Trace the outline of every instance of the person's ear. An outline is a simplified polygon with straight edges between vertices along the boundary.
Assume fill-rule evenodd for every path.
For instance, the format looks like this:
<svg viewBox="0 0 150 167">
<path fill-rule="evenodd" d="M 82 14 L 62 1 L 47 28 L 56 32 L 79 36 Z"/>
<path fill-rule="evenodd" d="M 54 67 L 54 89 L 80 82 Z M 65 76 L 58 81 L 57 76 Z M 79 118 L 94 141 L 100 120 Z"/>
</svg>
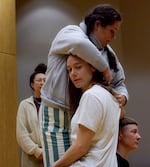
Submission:
<svg viewBox="0 0 150 167">
<path fill-rule="evenodd" d="M 100 24 L 101 23 L 97 20 L 96 22 L 95 20 L 94 29 L 97 30 L 99 28 Z"/>
<path fill-rule="evenodd" d="M 120 141 L 122 139 L 123 135 L 121 131 L 119 133 L 118 140 Z"/>
<path fill-rule="evenodd" d="M 33 90 L 33 84 L 35 83 L 30 83 L 30 86 Z"/>
</svg>

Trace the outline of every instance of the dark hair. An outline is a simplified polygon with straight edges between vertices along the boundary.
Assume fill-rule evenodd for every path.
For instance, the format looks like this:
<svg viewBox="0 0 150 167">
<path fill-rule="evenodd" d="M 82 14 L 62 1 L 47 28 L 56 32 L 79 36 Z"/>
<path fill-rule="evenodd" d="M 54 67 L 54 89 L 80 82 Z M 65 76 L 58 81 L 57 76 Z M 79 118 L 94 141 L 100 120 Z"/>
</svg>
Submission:
<svg viewBox="0 0 150 167">
<path fill-rule="evenodd" d="M 74 114 L 79 104 L 79 102 L 81 98 L 82 94 L 82 90 L 78 88 L 75 87 L 69 77 L 68 89 L 69 93 L 69 98 L 70 112 L 70 114 L 71 118 Z"/>
<path fill-rule="evenodd" d="M 132 124 L 138 125 L 137 121 L 134 119 L 129 117 L 125 117 L 121 119 L 120 118 L 119 125 L 119 126 L 120 131 L 124 126 Z"/>
<path fill-rule="evenodd" d="M 72 117 L 75 112 L 78 106 L 83 92 L 82 91 L 80 88 L 76 88 L 70 79 L 69 77 L 68 89 L 69 93 L 70 112 L 72 113 L 70 114 Z M 97 70 L 93 73 L 93 83 L 97 83 L 101 84 L 105 81 L 104 80 L 102 73 Z M 72 54 L 71 56 L 73 56 Z"/>
<path fill-rule="evenodd" d="M 40 73 L 45 74 L 47 69 L 47 66 L 43 63 L 38 64 L 35 68 L 34 71 L 30 76 L 29 83 L 29 87 L 30 85 L 31 89 L 33 89 L 31 85 L 32 82 L 33 84 L 35 76 Z"/>
<path fill-rule="evenodd" d="M 38 72 L 46 74 L 45 73 L 47 69 L 47 66 L 43 63 L 38 64 L 35 68 L 34 71 L 34 72 Z"/>
<path fill-rule="evenodd" d="M 121 21 L 122 19 L 120 12 L 115 9 L 109 4 L 101 4 L 97 6 L 87 15 L 87 17 L 86 15 L 84 20 L 87 27 L 87 35 L 89 36 L 92 31 L 93 31 L 94 25 L 96 21 L 99 21 L 101 26 L 104 27 L 108 26 L 106 25 L 111 25 L 115 22 L 117 21 Z"/>
<path fill-rule="evenodd" d="M 109 4 L 101 4 L 97 6 L 85 17 L 85 23 L 87 27 L 87 35 L 89 36 L 93 30 L 95 22 L 98 21 L 99 21 L 101 26 L 104 27 L 108 26 L 106 25 L 111 25 L 116 21 L 121 21 L 122 19 L 121 14 Z M 108 48 L 106 45 L 105 50 L 107 51 L 109 66 L 111 67 L 109 68 L 115 71 L 113 72 L 118 72 L 118 69 L 115 56 L 114 55 Z"/>
<path fill-rule="evenodd" d="M 36 71 L 34 72 L 30 75 L 29 83 L 29 87 L 30 85 L 31 89 L 33 89 L 31 85 L 31 83 L 33 83 L 36 75 L 42 72 Z"/>
<path fill-rule="evenodd" d="M 104 47 L 106 48 L 104 48 L 107 53 L 108 59 L 108 61 L 110 69 L 114 70 L 114 72 L 118 72 L 119 70 L 117 66 L 117 63 L 116 58 L 112 52 L 111 52 L 107 46 Z"/>
</svg>

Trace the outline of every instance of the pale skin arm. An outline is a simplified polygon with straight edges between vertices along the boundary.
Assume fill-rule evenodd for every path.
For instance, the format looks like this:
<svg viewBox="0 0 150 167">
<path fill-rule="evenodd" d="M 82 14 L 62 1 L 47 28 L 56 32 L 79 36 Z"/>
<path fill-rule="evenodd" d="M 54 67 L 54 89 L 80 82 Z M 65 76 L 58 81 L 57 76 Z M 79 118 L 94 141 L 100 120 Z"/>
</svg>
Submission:
<svg viewBox="0 0 150 167">
<path fill-rule="evenodd" d="M 121 107 L 125 106 L 125 105 L 127 101 L 126 96 L 123 95 L 116 91 L 115 89 L 109 88 L 112 94 L 114 95 L 118 102 L 120 106 Z"/>
<path fill-rule="evenodd" d="M 61 158 L 52 165 L 52 167 L 67 167 L 72 164 L 72 163 L 76 161 L 86 154 L 88 152 L 91 142 L 92 139 L 95 133 L 89 129 L 81 125 L 78 126 L 77 134 L 77 138 L 74 142 Z"/>
<path fill-rule="evenodd" d="M 118 94 L 115 96 L 118 101 L 120 105 L 120 106 L 124 106 L 126 104 L 126 100 L 127 101 L 125 96 L 121 94 Z"/>
</svg>

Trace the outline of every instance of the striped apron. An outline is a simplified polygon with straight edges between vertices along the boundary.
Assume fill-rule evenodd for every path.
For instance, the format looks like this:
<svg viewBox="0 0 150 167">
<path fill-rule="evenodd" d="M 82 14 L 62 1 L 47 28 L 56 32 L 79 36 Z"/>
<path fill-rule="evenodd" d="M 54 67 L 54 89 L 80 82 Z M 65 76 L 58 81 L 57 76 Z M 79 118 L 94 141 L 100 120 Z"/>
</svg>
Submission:
<svg viewBox="0 0 150 167">
<path fill-rule="evenodd" d="M 69 115 L 67 111 L 63 111 L 62 109 L 58 108 L 53 108 L 48 106 L 44 104 L 42 104 L 40 108 L 41 117 L 40 120 L 41 129 L 42 131 L 41 136 L 43 149 L 44 167 L 50 167 L 50 163 L 51 164 L 59 159 L 69 147 L 70 145 L 70 126 Z"/>
</svg>

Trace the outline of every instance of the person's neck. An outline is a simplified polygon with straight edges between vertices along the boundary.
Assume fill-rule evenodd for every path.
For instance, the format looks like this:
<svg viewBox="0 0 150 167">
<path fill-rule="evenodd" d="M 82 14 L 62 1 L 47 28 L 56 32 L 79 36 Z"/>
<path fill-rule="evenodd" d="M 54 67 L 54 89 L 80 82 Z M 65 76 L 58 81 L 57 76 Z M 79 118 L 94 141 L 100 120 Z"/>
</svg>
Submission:
<svg viewBox="0 0 150 167">
<path fill-rule="evenodd" d="M 40 98 L 40 95 L 42 94 L 34 92 L 34 97 L 36 98 Z"/>
<path fill-rule="evenodd" d="M 82 88 L 82 92 L 84 92 L 89 89 L 94 85 L 95 85 L 95 82 L 90 83 L 87 87 Z"/>
<path fill-rule="evenodd" d="M 88 37 L 93 44 L 100 50 L 104 49 L 103 48 L 103 47 L 94 34 L 95 33 L 91 33 Z M 80 26 L 80 27 L 86 35 L 87 33 L 87 27 L 84 21 L 82 21 L 79 26 Z"/>
<path fill-rule="evenodd" d="M 93 33 L 92 32 L 89 36 L 89 38 L 96 47 L 100 50 L 104 49 L 103 48 L 101 44 Z"/>
<path fill-rule="evenodd" d="M 125 159 L 127 159 L 129 152 L 129 150 L 123 146 L 121 145 L 119 145 L 117 149 L 117 153 L 122 157 Z"/>
</svg>

